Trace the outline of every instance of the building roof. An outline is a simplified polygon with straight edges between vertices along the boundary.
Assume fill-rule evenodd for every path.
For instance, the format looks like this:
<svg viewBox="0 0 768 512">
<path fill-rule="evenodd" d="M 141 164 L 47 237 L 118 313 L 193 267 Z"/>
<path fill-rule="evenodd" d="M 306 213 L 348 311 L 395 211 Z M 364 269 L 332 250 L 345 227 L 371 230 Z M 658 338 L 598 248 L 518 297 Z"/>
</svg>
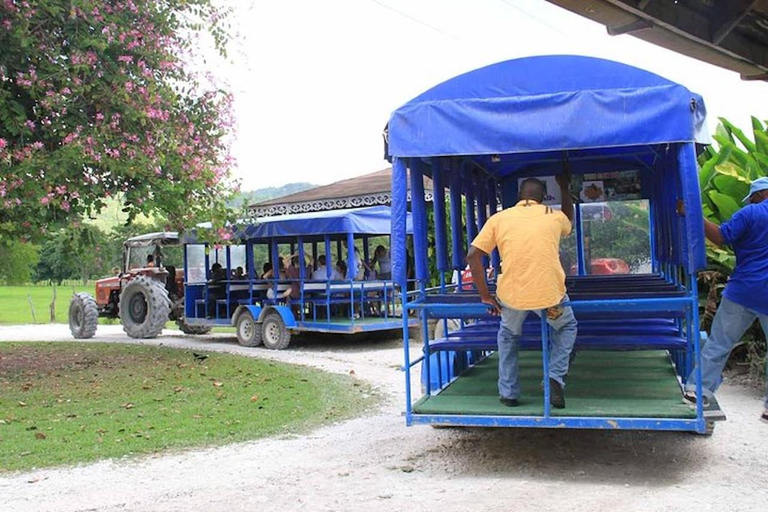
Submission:
<svg viewBox="0 0 768 512">
<path fill-rule="evenodd" d="M 342 209 L 378 205 L 389 205 L 391 201 L 391 189 L 392 171 L 391 167 L 382 170 L 296 193 L 252 204 L 248 207 L 254 215 L 260 217 L 296 213 Z M 431 200 L 431 179 L 425 177 L 425 189 L 430 191 L 424 194 Z"/>
<path fill-rule="evenodd" d="M 699 60 L 737 72 L 746 80 L 768 80 L 768 0 L 679 0 L 675 1 L 659 0 L 547 0 L 552 3 L 604 25 L 610 35 L 630 34 L 646 41 Z"/>
</svg>

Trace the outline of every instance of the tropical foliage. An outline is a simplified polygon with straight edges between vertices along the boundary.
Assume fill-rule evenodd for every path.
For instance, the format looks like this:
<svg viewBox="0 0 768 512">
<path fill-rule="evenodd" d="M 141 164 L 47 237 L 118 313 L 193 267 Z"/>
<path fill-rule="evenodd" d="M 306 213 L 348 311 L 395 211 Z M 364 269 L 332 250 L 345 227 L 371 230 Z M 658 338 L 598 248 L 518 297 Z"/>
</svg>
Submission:
<svg viewBox="0 0 768 512">
<path fill-rule="evenodd" d="M 230 163 L 228 134 L 231 123 L 230 97 L 189 65 L 196 57 L 195 37 L 204 30 L 211 34 L 216 48 L 223 53 L 227 42 L 226 12 L 204 0 L 5 0 L 0 3 L 0 178 L 0 241 L 38 238 L 49 229 L 100 211 L 107 197 L 119 197 L 130 220 L 140 213 L 159 212 L 173 227 L 185 227 L 197 220 L 225 217 Z"/>
<path fill-rule="evenodd" d="M 704 216 L 719 225 L 730 219 L 743 205 L 742 200 L 747 195 L 751 181 L 760 177 L 768 176 L 768 128 L 759 120 L 752 116 L 752 138 L 722 117 L 714 137 L 718 147 L 710 146 L 699 156 L 700 170 L 699 174 Z M 702 297 L 701 302 L 704 309 L 703 326 L 708 328 L 716 311 L 721 292 L 736 263 L 733 251 L 728 247 L 717 247 L 708 243 L 709 270 L 700 274 Z M 756 322 L 747 333 L 737 353 L 741 352 L 743 358 L 750 362 L 754 374 L 761 374 L 764 370 L 764 359 L 766 351 L 765 338 Z"/>
</svg>

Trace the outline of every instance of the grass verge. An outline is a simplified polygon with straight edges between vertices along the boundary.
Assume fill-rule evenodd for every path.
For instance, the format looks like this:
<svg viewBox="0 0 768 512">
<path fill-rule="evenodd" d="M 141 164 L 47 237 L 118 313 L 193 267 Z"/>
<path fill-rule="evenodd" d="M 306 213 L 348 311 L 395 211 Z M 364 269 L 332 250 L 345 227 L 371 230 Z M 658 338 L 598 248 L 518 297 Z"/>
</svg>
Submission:
<svg viewBox="0 0 768 512">
<path fill-rule="evenodd" d="M 0 286 L 0 324 L 8 325 L 17 324 L 45 324 L 50 322 L 50 306 L 53 296 L 53 287 L 29 285 L 27 286 Z M 57 323 L 67 323 L 69 304 L 73 292 L 83 292 L 94 293 L 94 285 L 88 286 L 59 286 L 56 291 L 57 295 L 55 311 Z"/>
<path fill-rule="evenodd" d="M 0 471 L 22 470 L 164 451 L 169 449 L 217 445 L 253 439 L 279 433 L 298 432 L 324 423 L 351 417 L 375 403 L 369 388 L 348 376 L 331 374 L 305 367 L 217 353 L 197 353 L 167 348 L 93 343 L 7 343 L 0 343 Z"/>
</svg>

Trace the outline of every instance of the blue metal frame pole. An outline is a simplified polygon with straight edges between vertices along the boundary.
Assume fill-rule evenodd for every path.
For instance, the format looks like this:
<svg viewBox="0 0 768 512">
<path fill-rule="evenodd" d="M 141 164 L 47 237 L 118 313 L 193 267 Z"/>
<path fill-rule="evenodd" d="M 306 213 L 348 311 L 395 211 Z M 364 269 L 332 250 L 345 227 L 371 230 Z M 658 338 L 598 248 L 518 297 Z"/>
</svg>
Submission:
<svg viewBox="0 0 768 512">
<path fill-rule="evenodd" d="M 407 207 L 407 171 L 405 163 L 401 158 L 395 157 L 393 161 L 391 206 L 392 210 L 391 231 L 391 252 L 393 267 L 393 280 L 399 285 L 402 305 L 403 344 L 404 358 L 403 370 L 405 375 L 405 402 L 406 424 L 411 424 L 412 420 L 411 371 L 409 343 L 410 343 L 409 328 L 408 300 L 407 293 L 406 252 L 407 234 L 406 229 Z"/>
<path fill-rule="evenodd" d="M 300 319 L 303 323 L 304 319 L 304 283 L 306 279 L 306 264 L 303 237 L 297 236 L 299 263 L 299 276 L 300 298 L 299 306 L 300 310 Z"/>
<path fill-rule="evenodd" d="M 547 311 L 545 309 L 541 311 L 541 327 L 542 349 L 543 371 L 544 397 L 544 417 L 547 418 L 550 416 L 550 391 L 549 374 L 549 326 L 547 322 Z"/>
<path fill-rule="evenodd" d="M 452 268 L 458 271 L 464 268 L 464 249 L 463 236 L 461 227 L 462 207 L 462 190 L 461 175 L 456 169 L 452 169 L 449 181 L 450 193 L 450 217 L 452 240 L 451 239 L 452 251 Z"/>
<path fill-rule="evenodd" d="M 577 257 L 577 275 L 582 276 L 587 275 L 586 268 L 586 252 L 584 247 L 582 219 L 581 204 L 576 202 L 574 210 L 574 220 L 576 241 Z"/>
</svg>

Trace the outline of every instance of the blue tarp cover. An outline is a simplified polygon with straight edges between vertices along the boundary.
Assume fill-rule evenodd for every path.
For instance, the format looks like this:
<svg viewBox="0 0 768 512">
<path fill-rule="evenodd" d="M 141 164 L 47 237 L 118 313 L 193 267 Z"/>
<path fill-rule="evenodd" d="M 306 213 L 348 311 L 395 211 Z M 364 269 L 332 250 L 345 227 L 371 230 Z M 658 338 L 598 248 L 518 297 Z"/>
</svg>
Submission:
<svg viewBox="0 0 768 512">
<path fill-rule="evenodd" d="M 388 123 L 388 155 L 400 157 L 425 157 L 459 155 L 479 155 L 644 145 L 671 142 L 708 142 L 698 135 L 704 125 L 705 107 L 701 97 L 682 86 L 649 72 L 613 61 L 579 56 L 540 56 L 507 61 L 492 65 L 455 77 L 421 94 L 395 111 Z"/>
<path fill-rule="evenodd" d="M 278 237 L 313 236 L 345 234 L 376 235 L 390 235 L 391 223 L 391 209 L 387 206 L 373 206 L 363 208 L 302 213 L 260 218 L 246 227 L 241 228 L 241 236 L 247 239 L 258 239 Z M 412 233 L 411 215 L 407 216 L 407 232 Z"/>
</svg>

